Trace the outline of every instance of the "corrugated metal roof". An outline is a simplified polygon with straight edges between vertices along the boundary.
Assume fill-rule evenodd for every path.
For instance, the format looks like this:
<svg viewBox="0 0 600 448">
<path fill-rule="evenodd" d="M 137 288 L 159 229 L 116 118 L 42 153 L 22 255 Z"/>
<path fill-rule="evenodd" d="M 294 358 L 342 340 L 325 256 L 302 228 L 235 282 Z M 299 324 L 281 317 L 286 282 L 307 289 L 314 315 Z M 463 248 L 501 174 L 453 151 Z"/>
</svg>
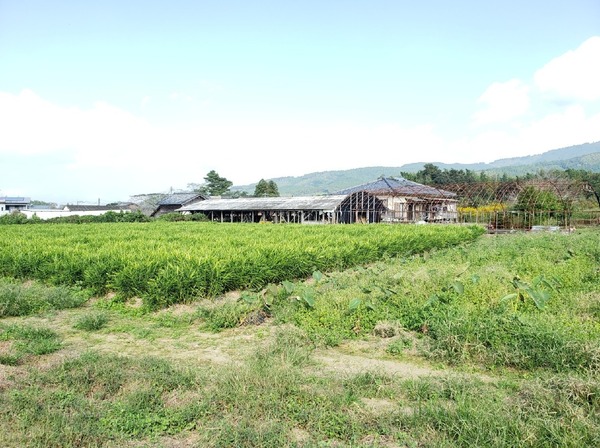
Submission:
<svg viewBox="0 0 600 448">
<path fill-rule="evenodd" d="M 7 204 L 29 204 L 32 200 L 28 197 L 0 197 L 0 202 Z"/>
<path fill-rule="evenodd" d="M 205 199 L 208 197 L 199 193 L 193 192 L 191 193 L 174 193 L 170 194 L 159 201 L 157 205 L 184 205 L 194 200 L 199 199 Z"/>
<path fill-rule="evenodd" d="M 186 211 L 283 211 L 306 210 L 313 210 L 334 211 L 348 195 L 330 195 L 328 196 L 283 197 L 246 198 L 226 199 L 209 199 L 177 209 L 181 212 Z"/>
<path fill-rule="evenodd" d="M 128 208 L 120 206 L 92 205 L 66 205 L 63 210 L 67 210 L 72 212 L 101 211 L 115 211 L 128 210 Z"/>
<path fill-rule="evenodd" d="M 336 194 L 351 194 L 360 191 L 365 191 L 377 195 L 386 195 L 419 196 L 454 198 L 456 195 L 455 193 L 432 187 L 408 180 L 402 177 L 395 178 L 393 177 L 382 177 L 375 181 L 346 189 L 336 192 Z"/>
</svg>

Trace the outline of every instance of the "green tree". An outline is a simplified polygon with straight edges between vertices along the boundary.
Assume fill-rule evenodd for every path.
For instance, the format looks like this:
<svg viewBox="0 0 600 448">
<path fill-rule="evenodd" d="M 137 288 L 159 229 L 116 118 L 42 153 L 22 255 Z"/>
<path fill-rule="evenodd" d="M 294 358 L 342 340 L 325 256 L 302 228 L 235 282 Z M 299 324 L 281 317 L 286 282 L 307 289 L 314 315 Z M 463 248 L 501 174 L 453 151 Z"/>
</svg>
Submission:
<svg viewBox="0 0 600 448">
<path fill-rule="evenodd" d="M 586 170 L 577 170 L 568 168 L 565 172 L 568 178 L 582 182 L 588 184 L 584 186 L 584 192 L 588 197 L 592 196 L 595 198 L 598 205 L 600 208 L 600 173 L 596 173 Z"/>
<path fill-rule="evenodd" d="M 256 197 L 262 197 L 267 196 L 268 185 L 266 181 L 264 179 L 260 179 L 258 183 L 257 183 L 255 187 L 254 194 L 252 194 Z"/>
<path fill-rule="evenodd" d="M 223 195 L 229 192 L 230 189 L 233 184 L 232 182 L 225 178 L 220 176 L 215 170 L 211 170 L 203 179 L 207 182 L 200 188 L 199 192 L 206 193 L 212 196 L 216 196 Z"/>
<path fill-rule="evenodd" d="M 273 180 L 268 181 L 262 179 L 255 185 L 254 197 L 278 197 L 279 193 L 277 184 Z"/>
<path fill-rule="evenodd" d="M 277 184 L 272 180 L 269 180 L 268 183 L 269 195 L 273 197 L 278 197 L 280 196 Z"/>
<path fill-rule="evenodd" d="M 428 163 L 423 166 L 423 169 L 415 173 L 402 173 L 402 176 L 409 180 L 428 185 L 439 185 L 459 183 L 473 183 L 484 179 L 483 173 L 477 178 L 474 171 L 467 169 L 466 170 L 448 169 L 443 170 L 431 163 Z"/>
<path fill-rule="evenodd" d="M 560 200 L 553 192 L 537 188 L 533 186 L 527 186 L 518 194 L 517 202 L 514 207 L 515 210 L 535 212 L 533 211 L 541 211 L 554 212 L 562 210 L 564 207 Z"/>
</svg>

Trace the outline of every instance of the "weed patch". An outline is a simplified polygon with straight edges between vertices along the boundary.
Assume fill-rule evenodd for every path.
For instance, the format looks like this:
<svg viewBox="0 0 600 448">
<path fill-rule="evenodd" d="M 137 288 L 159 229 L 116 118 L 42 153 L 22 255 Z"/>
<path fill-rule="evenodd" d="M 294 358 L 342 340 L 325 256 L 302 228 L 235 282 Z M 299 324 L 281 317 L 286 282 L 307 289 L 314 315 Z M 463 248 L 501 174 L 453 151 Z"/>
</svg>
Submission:
<svg viewBox="0 0 600 448">
<path fill-rule="evenodd" d="M 84 290 L 74 287 L 60 286 L 50 287 L 33 282 L 25 284 L 5 278 L 0 280 L 0 318 L 14 316 L 24 316 L 47 311 L 78 307 L 87 301 L 91 295 L 89 291 Z"/>
<path fill-rule="evenodd" d="M 58 334 L 52 330 L 42 327 L 38 327 L 15 325 L 0 325 L 0 342 L 5 341 L 9 342 L 8 348 L 7 352 L 0 353 L 0 364 L 13 365 L 21 364 L 26 357 L 31 356 L 39 356 L 55 352 L 61 348 L 61 343 Z"/>
<path fill-rule="evenodd" d="M 74 324 L 74 328 L 81 330 L 88 331 L 96 331 L 102 329 L 108 322 L 108 317 L 105 313 L 99 312 L 93 312 L 80 316 Z"/>
</svg>

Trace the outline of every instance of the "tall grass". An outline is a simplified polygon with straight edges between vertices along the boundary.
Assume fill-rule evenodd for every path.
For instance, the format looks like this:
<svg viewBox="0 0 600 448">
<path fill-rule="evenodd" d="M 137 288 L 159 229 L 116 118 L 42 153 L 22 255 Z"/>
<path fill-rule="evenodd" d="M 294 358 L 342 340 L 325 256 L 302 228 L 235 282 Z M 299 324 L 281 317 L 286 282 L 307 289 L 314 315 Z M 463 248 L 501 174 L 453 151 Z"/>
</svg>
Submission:
<svg viewBox="0 0 600 448">
<path fill-rule="evenodd" d="M 247 288 L 261 288 L 269 283 L 306 277 L 316 269 L 326 271 L 372 262 L 387 256 L 400 256 L 457 244 L 477 238 L 484 230 L 479 227 L 447 226 L 300 226 L 220 225 L 190 222 L 178 223 L 155 222 L 151 223 L 122 223 L 89 225 L 7 226 L 0 235 L 0 274 L 23 279 L 35 278 L 55 285 L 79 285 L 99 294 L 114 291 L 126 297 L 141 296 L 148 307 L 156 308 L 190 300 L 199 296 L 214 296 L 231 290 Z"/>
<path fill-rule="evenodd" d="M 77 287 L 61 286 L 49 287 L 33 282 L 28 284 L 5 278 L 0 278 L 0 317 L 21 316 L 53 310 L 78 307 L 90 298 L 90 293 Z"/>
<path fill-rule="evenodd" d="M 582 232 L 577 234 L 511 235 L 479 239 L 468 246 L 460 246 L 402 258 L 330 274 L 313 286 L 316 299 L 311 307 L 304 306 L 291 295 L 276 295 L 270 310 L 276 322 L 291 322 L 306 330 L 314 341 L 327 345 L 336 345 L 346 340 L 371 334 L 379 322 L 391 322 L 423 341 L 426 356 L 452 363 L 471 363 L 484 365 L 489 368 L 510 367 L 526 370 L 545 368 L 556 372 L 585 371 L 600 372 L 600 327 L 597 319 L 600 300 L 600 240 L 595 232 Z M 544 303 L 534 301 L 536 297 L 545 299 Z"/>
</svg>

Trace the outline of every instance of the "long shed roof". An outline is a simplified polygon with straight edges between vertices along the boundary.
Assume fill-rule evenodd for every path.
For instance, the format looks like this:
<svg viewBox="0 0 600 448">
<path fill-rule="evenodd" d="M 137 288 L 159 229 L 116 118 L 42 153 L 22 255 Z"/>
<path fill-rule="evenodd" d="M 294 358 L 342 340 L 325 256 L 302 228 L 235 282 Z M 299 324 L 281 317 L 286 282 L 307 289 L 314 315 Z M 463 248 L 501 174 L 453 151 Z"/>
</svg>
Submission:
<svg viewBox="0 0 600 448">
<path fill-rule="evenodd" d="M 184 205 L 188 203 L 197 199 L 203 200 L 207 199 L 207 196 L 200 193 L 194 192 L 180 192 L 178 193 L 172 193 L 166 196 L 159 201 L 157 205 Z"/>
<path fill-rule="evenodd" d="M 375 195 L 398 196 L 404 196 L 421 197 L 419 196 L 434 197 L 452 198 L 457 197 L 455 193 L 432 187 L 408 180 L 402 177 L 381 177 L 375 181 L 342 190 L 335 194 L 349 194 L 360 191 L 365 191 Z"/>
<path fill-rule="evenodd" d="M 78 212 L 113 211 L 120 211 L 129 210 L 128 206 L 114 205 L 74 205 L 68 204 L 62 209 L 65 211 Z"/>
<path fill-rule="evenodd" d="M 183 207 L 177 210 L 181 212 L 188 211 L 192 212 L 217 211 L 248 211 L 252 210 L 259 211 L 283 211 L 306 210 L 313 210 L 334 211 L 348 195 L 329 195 L 327 196 L 282 197 L 239 198 L 231 199 L 209 199 Z"/>
<path fill-rule="evenodd" d="M 18 205 L 25 204 L 29 204 L 32 200 L 28 197 L 12 197 L 2 196 L 4 197 L 0 197 L 0 203 L 9 204 L 20 204 Z"/>
</svg>

